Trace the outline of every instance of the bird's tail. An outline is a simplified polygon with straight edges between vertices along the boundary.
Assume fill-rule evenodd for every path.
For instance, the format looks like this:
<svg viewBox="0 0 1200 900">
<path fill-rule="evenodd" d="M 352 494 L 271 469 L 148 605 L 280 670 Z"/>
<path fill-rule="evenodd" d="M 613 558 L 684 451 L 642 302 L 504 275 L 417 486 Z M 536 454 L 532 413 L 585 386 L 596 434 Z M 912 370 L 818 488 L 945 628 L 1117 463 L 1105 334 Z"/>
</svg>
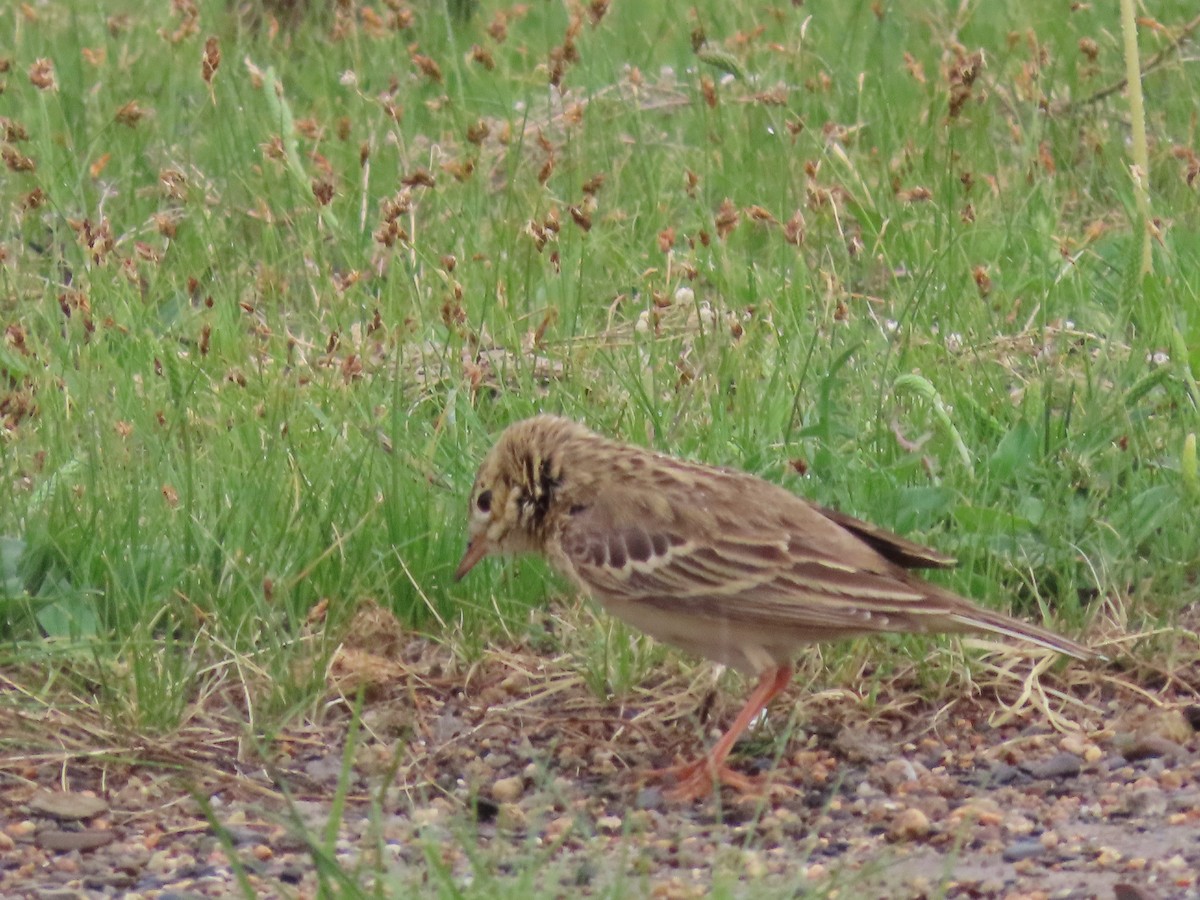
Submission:
<svg viewBox="0 0 1200 900">
<path fill-rule="evenodd" d="M 1046 629 L 997 612 L 972 606 L 971 609 L 951 611 L 946 617 L 963 629 L 989 632 L 1028 642 L 1080 660 L 1102 659 L 1101 654 L 1081 644 Z"/>
</svg>

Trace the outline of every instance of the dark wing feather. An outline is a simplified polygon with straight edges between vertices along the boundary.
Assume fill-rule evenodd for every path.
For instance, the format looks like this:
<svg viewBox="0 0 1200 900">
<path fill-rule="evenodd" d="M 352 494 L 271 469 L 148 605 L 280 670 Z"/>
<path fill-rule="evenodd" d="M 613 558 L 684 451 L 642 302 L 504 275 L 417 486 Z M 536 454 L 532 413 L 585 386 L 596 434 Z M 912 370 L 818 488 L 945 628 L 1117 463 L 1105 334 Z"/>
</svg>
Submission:
<svg viewBox="0 0 1200 900">
<path fill-rule="evenodd" d="M 835 510 L 814 504 L 813 508 L 828 519 L 859 538 L 888 560 L 904 568 L 950 568 L 956 566 L 956 560 L 927 547 L 905 539 L 891 532 Z"/>
</svg>

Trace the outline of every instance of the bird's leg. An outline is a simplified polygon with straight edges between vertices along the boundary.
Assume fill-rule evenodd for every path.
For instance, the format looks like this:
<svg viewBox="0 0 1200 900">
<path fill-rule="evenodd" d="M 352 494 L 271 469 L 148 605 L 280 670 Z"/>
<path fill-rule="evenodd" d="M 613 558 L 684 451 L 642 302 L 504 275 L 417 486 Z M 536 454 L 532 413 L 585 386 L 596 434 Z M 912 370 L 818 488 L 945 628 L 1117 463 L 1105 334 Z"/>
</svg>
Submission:
<svg viewBox="0 0 1200 900">
<path fill-rule="evenodd" d="M 743 793 L 752 793 L 760 789 L 756 781 L 729 768 L 725 761 L 736 742 L 772 699 L 789 684 L 793 674 L 792 666 L 784 665 L 765 671 L 733 723 L 704 757 L 697 761 L 654 771 L 650 774 L 657 777 L 672 776 L 676 784 L 665 792 L 668 799 L 675 801 L 696 800 L 707 796 L 714 790 L 714 784 L 727 785 Z"/>
</svg>

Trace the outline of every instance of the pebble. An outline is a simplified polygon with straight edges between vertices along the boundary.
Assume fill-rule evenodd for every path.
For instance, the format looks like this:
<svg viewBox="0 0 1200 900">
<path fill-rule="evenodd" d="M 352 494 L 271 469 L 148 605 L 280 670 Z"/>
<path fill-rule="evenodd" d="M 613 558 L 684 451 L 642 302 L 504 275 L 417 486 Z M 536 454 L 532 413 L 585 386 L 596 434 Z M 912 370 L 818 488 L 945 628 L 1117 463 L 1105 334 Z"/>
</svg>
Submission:
<svg viewBox="0 0 1200 900">
<path fill-rule="evenodd" d="M 892 759 L 885 763 L 880 772 L 878 778 L 889 792 L 894 792 L 900 785 L 917 781 L 921 774 L 929 772 L 924 766 L 917 767 L 912 761 L 902 758 Z"/>
<path fill-rule="evenodd" d="M 928 835 L 932 827 L 927 815 L 917 807 L 909 807 L 902 811 L 894 820 L 888 831 L 889 838 L 895 841 L 903 841 L 914 840 Z"/>
<path fill-rule="evenodd" d="M 550 821 L 546 826 L 544 834 L 547 841 L 553 843 L 557 843 L 567 835 L 574 828 L 574 819 L 569 816 L 558 816 Z"/>
<path fill-rule="evenodd" d="M 67 821 L 91 819 L 108 811 L 109 807 L 107 801 L 93 795 L 65 791 L 63 792 L 39 792 L 30 800 L 29 805 L 31 811 L 44 814 L 62 820 Z"/>
<path fill-rule="evenodd" d="M 1156 900 L 1155 895 L 1144 889 L 1138 886 L 1126 883 L 1117 883 L 1113 887 L 1114 900 Z"/>
<path fill-rule="evenodd" d="M 1016 766 L 1005 763 L 999 763 L 981 772 L 978 781 L 981 787 L 991 787 L 1008 785 L 1020 781 L 1023 777 L 1023 771 Z"/>
<path fill-rule="evenodd" d="M 964 821 L 968 821 L 980 826 L 998 825 L 1003 821 L 1004 817 L 999 805 L 994 799 L 982 797 L 976 797 L 956 808 L 950 813 L 950 823 L 956 827 Z"/>
<path fill-rule="evenodd" d="M 743 860 L 744 869 L 746 874 L 749 878 L 757 880 L 762 878 L 767 874 L 768 868 L 767 864 L 761 853 L 755 850 L 748 850 L 744 853 Z"/>
<path fill-rule="evenodd" d="M 37 831 L 37 824 L 30 820 L 23 820 L 9 824 L 4 827 L 4 832 L 17 841 L 21 841 L 27 839 Z"/>
<path fill-rule="evenodd" d="M 615 834 L 620 833 L 623 827 L 623 821 L 620 817 L 612 815 L 605 815 L 596 820 L 596 824 L 597 830 L 603 833 L 610 834 Z"/>
<path fill-rule="evenodd" d="M 842 729 L 833 742 L 834 746 L 849 763 L 873 763 L 887 758 L 895 751 L 889 744 L 878 739 L 867 727 L 857 726 Z"/>
<path fill-rule="evenodd" d="M 437 806 L 430 805 L 416 808 L 411 812 L 411 818 L 413 823 L 418 826 L 425 826 L 434 824 L 439 821 L 442 815 L 442 809 Z"/>
<path fill-rule="evenodd" d="M 1016 813 L 1006 816 L 1003 822 L 1003 828 L 1009 834 L 1026 836 L 1031 834 L 1036 828 L 1035 823 L 1026 816 L 1019 813 Z"/>
<path fill-rule="evenodd" d="M 1165 757 L 1171 759 L 1177 759 L 1187 756 L 1187 751 L 1175 741 L 1155 734 L 1149 734 L 1140 736 L 1135 736 L 1127 741 L 1120 742 L 1120 751 L 1125 760 L 1131 762 L 1154 758 Z"/>
<path fill-rule="evenodd" d="M 1168 802 L 1168 808 L 1174 812 L 1189 812 L 1200 809 L 1200 790 L 1190 790 L 1170 794 Z"/>
<path fill-rule="evenodd" d="M 1003 851 L 1002 858 L 1007 862 L 1015 862 L 1040 856 L 1044 854 L 1046 850 L 1041 841 L 1035 838 L 1021 838 L 1007 845 Z"/>
<path fill-rule="evenodd" d="M 525 782 L 522 776 L 512 776 L 499 779 L 491 785 L 491 797 L 501 803 L 516 802 L 525 791 Z"/>
<path fill-rule="evenodd" d="M 522 831 L 527 827 L 528 818 L 523 808 L 515 803 L 505 803 L 500 806 L 496 819 L 497 824 L 502 828 L 508 831 Z"/>
<path fill-rule="evenodd" d="M 862 781 L 858 785 L 854 792 L 855 796 L 864 799 L 871 799 L 884 796 L 882 792 L 873 786 L 870 782 Z"/>
<path fill-rule="evenodd" d="M 1145 788 L 1132 792 L 1128 797 L 1121 811 L 1126 815 L 1137 818 L 1162 816 L 1167 811 L 1167 798 L 1163 791 L 1157 788 Z"/>
<path fill-rule="evenodd" d="M 1062 750 L 1072 753 L 1078 756 L 1083 757 L 1090 744 L 1083 735 L 1077 732 L 1073 732 L 1064 736 L 1059 745 Z"/>
<path fill-rule="evenodd" d="M 536 896 L 616 895 L 622 878 L 631 879 L 649 896 L 706 896 L 716 874 L 739 896 L 772 895 L 801 887 L 846 897 L 913 896 L 907 885 L 945 896 L 1065 897 L 1065 881 L 1080 885 L 1072 896 L 1114 897 L 1114 880 L 1151 884 L 1154 900 L 1189 895 L 1200 852 L 1200 738 L 1164 746 L 1164 755 L 1131 762 L 1110 738 L 1057 735 L 1041 721 L 968 735 L 955 731 L 945 743 L 928 737 L 904 747 L 893 738 L 892 756 L 857 766 L 832 758 L 824 743 L 782 756 L 787 773 L 753 814 L 736 803 L 682 804 L 666 801 L 656 783 L 643 785 L 628 769 L 643 768 L 663 752 L 653 742 L 624 744 L 618 778 L 601 778 L 583 762 L 566 765 L 556 756 L 535 762 L 496 726 L 490 731 L 492 754 L 469 770 L 469 754 L 451 746 L 425 768 L 406 765 L 404 783 L 419 786 L 451 770 L 453 791 L 389 792 L 380 811 L 386 865 L 398 880 L 396 895 L 419 896 L 418 873 L 432 864 L 457 888 L 470 894 L 495 867 L 508 879 L 513 847 L 532 850 L 529 870 L 517 856 L 517 874 Z M 17 884 L 79 897 L 88 891 L 177 898 L 233 895 L 236 883 L 224 850 L 187 799 L 167 805 L 174 795 L 152 774 L 145 808 L 123 801 L 112 784 L 103 792 L 117 811 L 116 845 L 89 851 L 49 851 L 35 838 L 37 827 L 79 833 L 31 808 L 32 783 L 13 787 L 14 822 L 0 824 L 0 896 L 18 896 Z M 217 813 L 260 896 L 314 896 L 316 877 L 297 838 L 280 824 L 271 805 L 245 799 L 230 788 Z M 369 815 L 348 806 L 337 831 L 336 862 L 347 873 L 363 873 L 373 828 Z M 863 892 L 820 883 L 880 857 L 898 864 Z M 330 805 L 316 794 L 296 805 L 310 832 L 323 833 Z M 609 738 L 599 728 L 567 758 L 605 765 L 615 759 L 593 747 Z M 849 731 L 840 752 L 870 757 L 870 734 Z M 1012 784 L 974 783 L 979 773 L 996 773 L 1001 758 Z M 621 854 L 630 854 L 629 869 L 614 873 L 611 863 Z M 487 809 L 491 822 L 473 829 L 472 814 Z M 812 768 L 790 765 L 793 754 L 812 761 Z M 104 783 L 75 777 L 79 789 Z M 1165 827 L 1169 814 L 1177 814 L 1181 828 Z M 47 777 L 42 783 L 52 795 L 56 782 Z"/>
<path fill-rule="evenodd" d="M 41 848 L 58 852 L 63 852 L 75 850 L 85 851 L 102 847 L 112 842 L 116 836 L 114 832 L 110 830 L 86 829 L 78 831 L 65 831 L 53 829 L 48 829 L 38 833 L 36 837 L 36 844 Z"/>
<path fill-rule="evenodd" d="M 1046 760 L 1029 764 L 1023 764 L 1021 768 L 1036 779 L 1051 779 L 1075 777 L 1082 772 L 1082 764 L 1079 756 L 1070 752 L 1061 752 Z"/>
</svg>

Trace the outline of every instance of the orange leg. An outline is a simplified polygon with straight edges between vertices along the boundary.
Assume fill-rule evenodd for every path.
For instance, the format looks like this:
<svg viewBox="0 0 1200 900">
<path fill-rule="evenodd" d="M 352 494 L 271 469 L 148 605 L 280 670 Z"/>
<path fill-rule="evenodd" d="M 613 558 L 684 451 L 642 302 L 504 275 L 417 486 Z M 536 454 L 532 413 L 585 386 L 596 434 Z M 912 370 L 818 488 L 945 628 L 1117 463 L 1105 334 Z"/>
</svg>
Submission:
<svg viewBox="0 0 1200 900">
<path fill-rule="evenodd" d="M 759 788 L 754 779 L 736 772 L 725 765 L 725 761 L 736 742 L 772 699 L 789 684 L 793 674 L 793 667 L 785 665 L 765 671 L 740 712 L 731 726 L 703 758 L 697 761 L 654 771 L 653 776 L 673 776 L 677 783 L 665 792 L 666 797 L 674 802 L 700 799 L 709 795 L 717 784 L 730 786 L 742 793 L 752 793 Z"/>
</svg>

